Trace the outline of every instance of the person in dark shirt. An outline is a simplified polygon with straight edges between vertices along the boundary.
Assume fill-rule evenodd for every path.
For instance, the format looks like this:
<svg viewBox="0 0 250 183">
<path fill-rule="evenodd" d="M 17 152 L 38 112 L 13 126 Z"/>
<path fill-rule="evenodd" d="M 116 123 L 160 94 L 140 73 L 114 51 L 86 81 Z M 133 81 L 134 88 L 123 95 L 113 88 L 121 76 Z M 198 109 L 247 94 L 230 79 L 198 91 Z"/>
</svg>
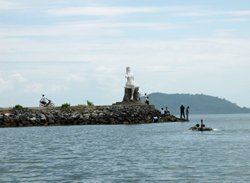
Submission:
<svg viewBox="0 0 250 183">
<path fill-rule="evenodd" d="M 145 100 L 145 103 L 149 105 L 149 97 L 147 96 Z"/>
<path fill-rule="evenodd" d="M 180 107 L 180 119 L 182 119 L 182 116 L 184 120 L 185 118 L 185 108 L 182 104 Z"/>
<path fill-rule="evenodd" d="M 186 111 L 186 119 L 188 122 L 189 118 L 189 106 L 187 106 L 185 113 Z"/>
</svg>

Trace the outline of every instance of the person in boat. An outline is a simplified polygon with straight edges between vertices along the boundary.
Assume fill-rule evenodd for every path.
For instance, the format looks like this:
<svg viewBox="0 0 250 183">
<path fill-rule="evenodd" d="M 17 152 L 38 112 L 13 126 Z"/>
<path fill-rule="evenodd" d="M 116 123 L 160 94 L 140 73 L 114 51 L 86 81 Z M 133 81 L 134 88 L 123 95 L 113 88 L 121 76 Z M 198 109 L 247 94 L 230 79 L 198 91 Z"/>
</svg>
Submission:
<svg viewBox="0 0 250 183">
<path fill-rule="evenodd" d="M 213 129 L 208 127 L 206 127 L 205 123 L 204 125 L 202 118 L 200 124 L 197 123 L 195 126 L 189 128 L 190 130 L 197 131 L 213 131 Z"/>
<path fill-rule="evenodd" d="M 201 119 L 201 121 L 200 130 L 203 131 L 205 127 L 205 124 L 203 124 L 203 119 Z"/>
</svg>

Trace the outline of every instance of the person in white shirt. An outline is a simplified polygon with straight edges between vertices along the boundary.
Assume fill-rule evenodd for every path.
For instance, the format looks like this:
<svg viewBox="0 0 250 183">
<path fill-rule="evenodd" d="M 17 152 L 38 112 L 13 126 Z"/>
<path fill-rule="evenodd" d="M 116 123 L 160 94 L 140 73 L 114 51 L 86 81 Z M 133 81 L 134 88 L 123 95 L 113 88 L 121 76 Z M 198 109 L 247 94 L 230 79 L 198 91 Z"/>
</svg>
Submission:
<svg viewBox="0 0 250 183">
<path fill-rule="evenodd" d="M 45 95 L 43 94 L 41 99 L 40 102 L 41 103 L 45 105 L 46 104 L 48 103 L 46 101 L 49 99 L 45 98 Z"/>
<path fill-rule="evenodd" d="M 165 115 L 165 111 L 164 108 L 161 108 L 161 115 L 164 116 Z"/>
<path fill-rule="evenodd" d="M 148 96 L 146 92 L 144 95 L 144 102 L 146 103 Z"/>
</svg>

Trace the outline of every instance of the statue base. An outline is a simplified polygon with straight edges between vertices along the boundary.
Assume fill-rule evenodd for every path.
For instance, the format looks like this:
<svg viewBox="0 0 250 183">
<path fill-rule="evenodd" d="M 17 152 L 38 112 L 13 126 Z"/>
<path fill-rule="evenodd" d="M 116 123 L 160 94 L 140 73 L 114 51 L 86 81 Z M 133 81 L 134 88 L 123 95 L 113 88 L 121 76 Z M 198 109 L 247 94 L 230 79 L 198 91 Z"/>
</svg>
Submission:
<svg viewBox="0 0 250 183">
<path fill-rule="evenodd" d="M 124 93 L 123 102 L 131 102 L 131 101 L 135 102 L 140 100 L 139 93 L 139 87 L 135 87 L 132 101 L 131 98 L 132 92 L 132 88 L 127 88 L 125 87 Z"/>
<path fill-rule="evenodd" d="M 126 88 L 125 86 L 123 101 L 121 102 L 117 102 L 112 105 L 146 105 L 146 104 L 140 101 L 139 88 L 140 87 L 135 87 L 132 101 L 131 98 L 132 92 L 132 88 Z"/>
<path fill-rule="evenodd" d="M 111 104 L 114 105 L 143 105 L 141 106 L 146 105 L 147 105 L 147 104 L 140 101 L 121 101 L 123 102 L 118 102 Z"/>
</svg>

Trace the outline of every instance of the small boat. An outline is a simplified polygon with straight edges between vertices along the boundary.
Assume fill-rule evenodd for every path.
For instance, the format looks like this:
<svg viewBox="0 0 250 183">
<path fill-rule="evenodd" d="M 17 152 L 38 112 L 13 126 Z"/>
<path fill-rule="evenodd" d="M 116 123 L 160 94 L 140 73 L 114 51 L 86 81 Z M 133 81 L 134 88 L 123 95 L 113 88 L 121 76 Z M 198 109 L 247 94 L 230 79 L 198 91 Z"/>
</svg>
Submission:
<svg viewBox="0 0 250 183">
<path fill-rule="evenodd" d="M 189 128 L 189 130 L 196 131 L 213 131 L 213 129 L 209 127 L 206 127 L 204 123 L 203 125 L 203 120 L 201 120 L 201 124 L 197 124 L 194 126 Z"/>
<path fill-rule="evenodd" d="M 194 127 L 190 127 L 189 130 L 196 131 L 213 131 L 213 129 L 209 127 L 205 127 L 201 128 L 202 127 L 192 126 Z"/>
</svg>

